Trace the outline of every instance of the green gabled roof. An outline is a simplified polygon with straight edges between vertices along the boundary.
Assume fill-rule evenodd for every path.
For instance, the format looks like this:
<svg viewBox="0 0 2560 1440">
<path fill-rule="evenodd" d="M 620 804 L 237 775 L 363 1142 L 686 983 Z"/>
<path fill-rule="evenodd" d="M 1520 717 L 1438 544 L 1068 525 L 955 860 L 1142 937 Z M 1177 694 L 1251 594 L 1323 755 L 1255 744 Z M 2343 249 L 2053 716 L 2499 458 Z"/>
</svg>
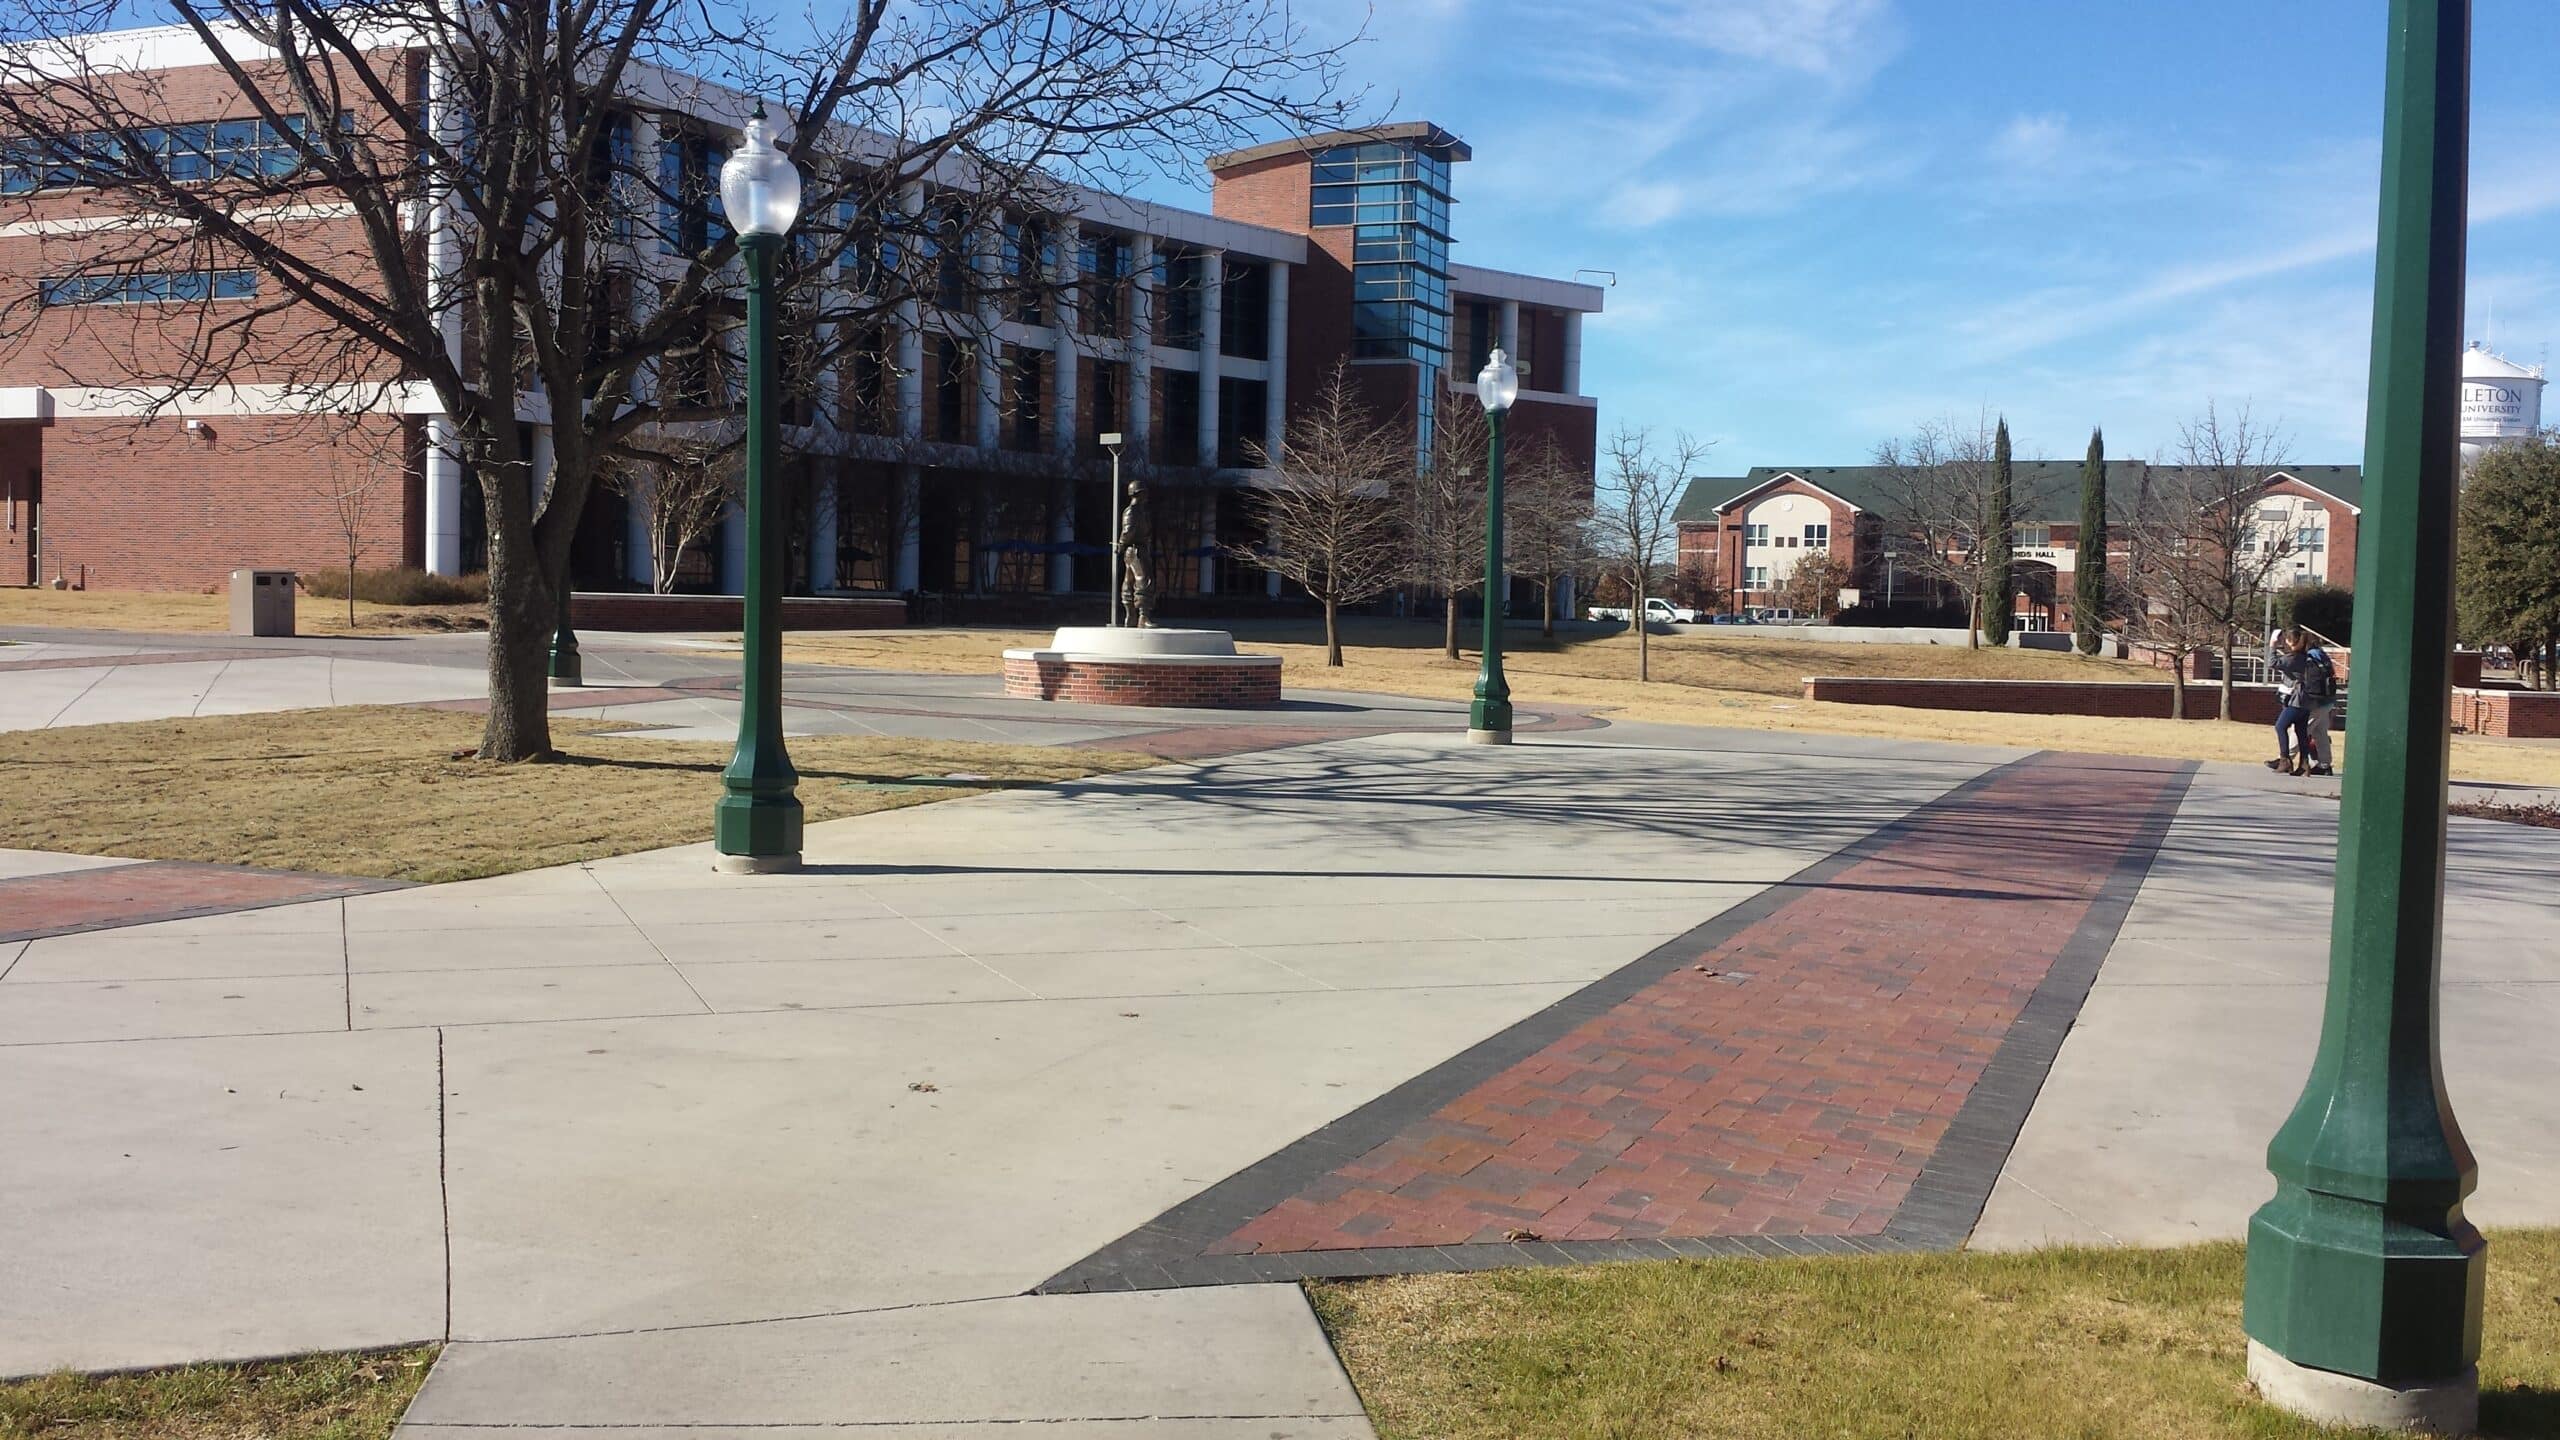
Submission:
<svg viewBox="0 0 2560 1440">
<path fill-rule="evenodd" d="M 1727 504 L 1784 477 L 1793 476 L 1863 510 L 1883 512 L 1894 509 L 1901 495 L 1889 467 L 1871 466 L 1762 466 L 1737 479 L 1707 476 L 1693 481 L 1679 508 L 1677 519 L 1704 521 Z M 2083 464 L 2080 460 L 2014 461 L 2014 514 L 2021 523 L 2070 524 L 2078 522 Z M 2348 465 L 2286 465 L 2269 468 L 2360 508 L 2362 503 L 2361 467 Z M 2134 460 L 2106 461 L 2110 517 L 2129 516 L 2146 471 L 2171 472 L 2181 468 Z"/>
<path fill-rule="evenodd" d="M 1691 478 L 1675 510 L 1674 522 L 1712 522 L 1719 507 L 1752 483 L 1747 476 L 1703 476 Z"/>
</svg>

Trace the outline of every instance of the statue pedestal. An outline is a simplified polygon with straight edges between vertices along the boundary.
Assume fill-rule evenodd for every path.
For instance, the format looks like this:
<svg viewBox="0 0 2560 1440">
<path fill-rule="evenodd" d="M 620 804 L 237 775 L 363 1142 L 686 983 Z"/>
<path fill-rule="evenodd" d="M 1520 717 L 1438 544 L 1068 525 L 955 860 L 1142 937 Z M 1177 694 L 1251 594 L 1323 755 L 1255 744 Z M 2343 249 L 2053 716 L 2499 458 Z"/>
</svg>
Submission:
<svg viewBox="0 0 2560 1440">
<path fill-rule="evenodd" d="M 1008 697 L 1128 706 L 1235 709 L 1272 708 L 1279 705 L 1282 661 L 1276 656 L 1239 655 L 1228 631 L 1146 628 L 1064 627 L 1055 632 L 1050 648 L 1004 651 L 1004 680 Z"/>
</svg>

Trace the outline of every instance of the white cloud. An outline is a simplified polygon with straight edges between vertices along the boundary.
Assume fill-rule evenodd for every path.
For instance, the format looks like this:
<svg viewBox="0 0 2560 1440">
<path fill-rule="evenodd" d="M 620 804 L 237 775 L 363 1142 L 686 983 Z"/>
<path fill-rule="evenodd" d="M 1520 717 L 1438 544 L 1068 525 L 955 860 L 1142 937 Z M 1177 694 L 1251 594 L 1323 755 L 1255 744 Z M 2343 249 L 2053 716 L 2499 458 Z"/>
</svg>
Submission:
<svg viewBox="0 0 2560 1440">
<path fill-rule="evenodd" d="M 2012 167 L 2027 169 L 2048 169 L 2062 158 L 2072 138 L 2068 117 L 2058 113 L 2015 116 L 1994 138 L 1991 147 L 1992 159 Z"/>
</svg>

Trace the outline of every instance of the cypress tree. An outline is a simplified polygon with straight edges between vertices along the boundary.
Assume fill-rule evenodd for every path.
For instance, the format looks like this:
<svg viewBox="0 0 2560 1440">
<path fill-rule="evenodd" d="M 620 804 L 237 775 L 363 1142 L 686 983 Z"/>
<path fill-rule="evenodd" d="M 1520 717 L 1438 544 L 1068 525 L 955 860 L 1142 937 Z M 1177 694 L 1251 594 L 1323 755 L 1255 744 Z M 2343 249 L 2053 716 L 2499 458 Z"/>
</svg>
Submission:
<svg viewBox="0 0 2560 1440">
<path fill-rule="evenodd" d="M 2106 601 L 2108 544 L 2106 479 L 2102 432 L 2094 427 L 2084 463 L 2073 605 L 2076 647 L 2082 654 L 2095 655 L 2099 650 Z"/>
<path fill-rule="evenodd" d="M 1979 632 L 1985 644 L 2006 645 L 2012 624 L 2012 589 L 2015 550 L 2013 461 L 2010 435 L 2003 417 L 1998 423 L 1994 445 L 1992 488 L 1985 524 L 1983 562 L 1980 572 Z"/>
</svg>

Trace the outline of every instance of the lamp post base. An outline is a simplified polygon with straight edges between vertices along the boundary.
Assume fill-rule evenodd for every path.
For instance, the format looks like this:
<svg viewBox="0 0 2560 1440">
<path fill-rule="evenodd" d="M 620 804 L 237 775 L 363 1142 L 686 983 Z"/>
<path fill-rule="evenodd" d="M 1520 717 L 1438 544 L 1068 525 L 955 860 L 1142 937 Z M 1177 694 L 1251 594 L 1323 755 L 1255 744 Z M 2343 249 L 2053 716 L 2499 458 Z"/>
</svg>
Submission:
<svg viewBox="0 0 2560 1440">
<path fill-rule="evenodd" d="M 2325 1424 L 2454 1436 L 2469 1435 L 2476 1430 L 2479 1409 L 2478 1370 L 2473 1366 L 2457 1376 L 2425 1384 L 2396 1386 L 2297 1364 L 2252 1339 L 2247 1346 L 2247 1376 L 2266 1402 L 2282 1410 Z"/>
<path fill-rule="evenodd" d="M 1513 743 L 1513 732 L 1507 728 L 1498 729 L 1470 728 L 1467 734 L 1468 743 L 1479 745 L 1507 745 Z"/>
<path fill-rule="evenodd" d="M 745 875 L 791 873 L 802 869 L 802 856 L 797 853 L 777 855 L 716 854 L 714 858 L 714 869 L 719 873 Z"/>
</svg>

